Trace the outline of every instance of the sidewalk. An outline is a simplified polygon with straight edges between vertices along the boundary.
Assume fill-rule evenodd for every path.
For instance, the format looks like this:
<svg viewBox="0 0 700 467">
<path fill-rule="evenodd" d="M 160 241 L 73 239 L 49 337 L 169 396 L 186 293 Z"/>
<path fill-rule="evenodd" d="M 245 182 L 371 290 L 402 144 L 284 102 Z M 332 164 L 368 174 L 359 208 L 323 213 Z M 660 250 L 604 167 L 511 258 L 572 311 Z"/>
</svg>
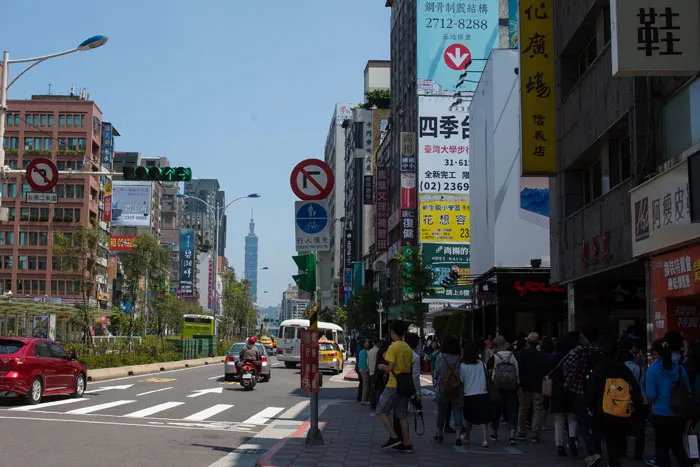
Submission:
<svg viewBox="0 0 700 467">
<path fill-rule="evenodd" d="M 474 445 L 470 448 L 454 446 L 454 435 L 446 435 L 443 444 L 437 444 L 433 439 L 436 422 L 436 404 L 424 396 L 425 433 L 421 436 L 415 435 L 413 415 L 409 416 L 414 453 L 402 453 L 381 450 L 380 447 L 388 437 L 379 417 L 372 417 L 370 409 L 355 402 L 343 402 L 327 406 L 320 417 L 325 444 L 320 446 L 306 445 L 305 438 L 308 427 L 307 422 L 290 438 L 269 451 L 259 459 L 257 465 L 261 467 L 300 467 L 324 465 L 351 467 L 386 467 L 399 466 L 441 467 L 467 464 L 471 467 L 520 467 L 549 465 L 565 467 L 580 467 L 584 466 L 582 458 L 557 457 L 553 439 L 553 429 L 541 433 L 541 444 L 535 446 L 529 442 L 519 442 L 517 446 L 511 447 L 503 440 L 492 442 L 489 448 L 480 448 L 480 431 L 474 428 L 471 438 Z M 622 465 L 641 465 L 634 462 Z M 505 428 L 500 435 L 505 436 Z"/>
</svg>

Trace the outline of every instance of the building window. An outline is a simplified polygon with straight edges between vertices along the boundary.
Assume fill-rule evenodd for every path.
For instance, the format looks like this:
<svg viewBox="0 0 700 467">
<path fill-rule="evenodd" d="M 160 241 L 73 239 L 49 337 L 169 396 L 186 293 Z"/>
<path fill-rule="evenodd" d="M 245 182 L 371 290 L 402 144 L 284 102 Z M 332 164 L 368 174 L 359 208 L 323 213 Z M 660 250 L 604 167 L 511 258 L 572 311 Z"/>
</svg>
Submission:
<svg viewBox="0 0 700 467">
<path fill-rule="evenodd" d="M 8 219 L 9 221 L 13 221 L 15 220 L 16 212 L 16 208 L 12 207 L 10 207 L 8 213 Z"/>
<path fill-rule="evenodd" d="M 47 268 L 47 257 L 45 256 L 38 256 L 38 270 L 46 270 Z"/>
<path fill-rule="evenodd" d="M 602 195 L 602 169 L 600 160 L 598 160 L 590 167 L 584 171 L 583 183 L 584 183 L 583 189 L 584 195 L 584 205 L 587 205 Z"/>
<path fill-rule="evenodd" d="M 19 113 L 15 114 L 14 115 L 14 126 L 15 126 L 19 127 L 21 123 L 21 117 Z"/>
<path fill-rule="evenodd" d="M 52 148 L 52 138 L 44 138 L 44 150 L 51 150 Z"/>
<path fill-rule="evenodd" d="M 22 246 L 28 246 L 28 232 L 19 232 L 19 245 Z"/>
<path fill-rule="evenodd" d="M 29 151 L 34 149 L 34 144 L 33 146 L 34 141 L 32 137 L 25 137 L 24 140 L 24 149 L 25 151 Z"/>
<path fill-rule="evenodd" d="M 47 114 L 41 114 L 41 127 L 46 127 L 47 125 Z"/>
<path fill-rule="evenodd" d="M 69 115 L 71 114 L 65 116 L 66 120 L 66 127 L 71 128 L 69 127 L 73 127 L 73 115 Z"/>
<path fill-rule="evenodd" d="M 23 195 L 26 193 L 31 192 L 31 186 L 28 184 L 22 184 L 22 193 Z M 22 208 L 23 210 L 26 208 Z"/>
<path fill-rule="evenodd" d="M 74 185 L 65 185 L 65 197 L 68 199 L 73 199 L 75 198 L 75 194 Z"/>
<path fill-rule="evenodd" d="M 66 119 L 65 115 L 59 114 L 59 127 L 65 127 L 66 125 Z"/>
<path fill-rule="evenodd" d="M 53 258 L 52 256 L 52 270 L 55 271 L 60 271 L 61 269 L 61 262 L 59 257 L 54 256 Z"/>
<path fill-rule="evenodd" d="M 3 141 L 4 149 L 9 150 L 16 151 L 18 148 L 19 137 L 5 137 Z"/>
<path fill-rule="evenodd" d="M 43 138 L 39 137 L 35 137 L 37 138 L 34 138 L 34 146 L 35 150 L 42 150 L 43 148 Z"/>
<path fill-rule="evenodd" d="M 65 151 L 67 148 L 67 143 L 68 145 L 67 138 L 63 137 L 59 137 L 58 140 L 58 150 L 61 151 Z"/>
<path fill-rule="evenodd" d="M 84 138 L 78 138 L 77 143 L 78 150 L 82 150 L 82 151 L 86 150 L 86 139 Z"/>
<path fill-rule="evenodd" d="M 80 127 L 83 128 L 85 127 L 85 117 L 86 116 L 82 115 L 80 117 Z"/>
<path fill-rule="evenodd" d="M 35 256 L 28 256 L 28 270 L 36 270 L 37 268 L 37 257 Z"/>
<path fill-rule="evenodd" d="M 696 79 L 688 86 L 678 92 L 662 105 L 662 124 L 665 156 L 667 160 L 676 157 L 700 141 L 700 79 Z"/>
<path fill-rule="evenodd" d="M 84 187 L 81 185 L 75 185 L 75 195 L 76 199 L 83 199 L 84 197 Z"/>
<path fill-rule="evenodd" d="M 57 161 L 56 165 L 57 165 L 58 170 L 65 170 L 65 161 Z"/>
<path fill-rule="evenodd" d="M 609 143 L 609 159 L 610 181 L 610 188 L 617 186 L 631 176 L 631 156 L 630 141 L 628 137 L 618 140 L 611 140 Z"/>
<path fill-rule="evenodd" d="M 56 295 L 57 293 L 57 281 L 55 280 L 51 280 L 51 293 L 52 295 Z"/>
<path fill-rule="evenodd" d="M 65 281 L 58 281 L 58 291 L 59 295 L 61 295 L 65 294 Z"/>
<path fill-rule="evenodd" d="M 17 193 L 17 187 L 15 183 L 9 183 L 11 184 L 4 183 L 3 182 L 1 191 L 3 199 L 4 198 L 15 198 Z"/>
<path fill-rule="evenodd" d="M 12 256 L 4 256 L 4 268 L 7 270 L 12 270 L 13 268 L 14 257 Z"/>
<path fill-rule="evenodd" d="M 48 127 L 53 127 L 54 125 L 54 116 L 51 114 L 49 114 L 48 117 Z"/>
<path fill-rule="evenodd" d="M 29 232 L 29 242 L 30 246 L 34 246 L 38 245 L 38 232 Z"/>
<path fill-rule="evenodd" d="M 597 43 L 595 34 L 580 53 L 578 57 L 578 65 L 579 77 L 581 77 L 592 64 L 597 56 Z"/>
<path fill-rule="evenodd" d="M 46 280 L 39 280 L 39 294 L 44 295 L 46 292 Z"/>
<path fill-rule="evenodd" d="M 32 118 L 32 122 L 34 127 L 39 127 L 39 114 L 33 114 Z"/>
<path fill-rule="evenodd" d="M 48 233 L 46 232 L 40 232 L 39 235 L 39 245 L 42 246 L 47 246 L 48 244 Z M 48 218 L 48 215 L 45 217 Z"/>
<path fill-rule="evenodd" d="M 64 185 L 56 185 L 56 189 L 57 197 L 61 199 L 65 198 L 65 190 Z M 64 161 L 60 161 L 59 164 L 58 169 L 62 171 L 65 167 L 65 163 L 62 162 Z M 63 165 L 64 167 L 62 168 L 60 165 Z"/>
<path fill-rule="evenodd" d="M 21 255 L 23 256 L 18 256 L 18 270 L 27 270 L 28 266 L 28 258 L 29 257 Z"/>
<path fill-rule="evenodd" d="M 77 149 L 77 138 L 69 138 L 68 141 L 68 149 L 72 151 L 78 150 Z"/>
</svg>

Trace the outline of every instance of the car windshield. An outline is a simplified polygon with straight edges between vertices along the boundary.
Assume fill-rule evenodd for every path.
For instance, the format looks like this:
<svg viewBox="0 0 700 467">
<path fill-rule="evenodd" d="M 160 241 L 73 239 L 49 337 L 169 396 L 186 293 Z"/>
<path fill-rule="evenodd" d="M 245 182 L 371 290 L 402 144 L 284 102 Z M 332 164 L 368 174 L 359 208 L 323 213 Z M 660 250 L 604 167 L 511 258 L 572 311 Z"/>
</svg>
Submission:
<svg viewBox="0 0 700 467">
<path fill-rule="evenodd" d="M 335 350 L 335 348 L 333 344 L 331 343 L 320 343 L 319 346 L 319 350 L 322 351 L 331 351 Z"/>
<path fill-rule="evenodd" d="M 0 355 L 4 355 L 13 354 L 17 352 L 24 346 L 24 342 L 14 340 L 6 339 L 0 339 Z"/>
<path fill-rule="evenodd" d="M 235 354 L 233 355 L 238 356 L 243 348 L 246 344 L 242 343 L 238 343 L 233 345 L 230 351 L 230 353 Z M 260 353 L 261 355 L 265 355 L 264 348 L 260 343 L 256 343 L 256 347 Z"/>
</svg>

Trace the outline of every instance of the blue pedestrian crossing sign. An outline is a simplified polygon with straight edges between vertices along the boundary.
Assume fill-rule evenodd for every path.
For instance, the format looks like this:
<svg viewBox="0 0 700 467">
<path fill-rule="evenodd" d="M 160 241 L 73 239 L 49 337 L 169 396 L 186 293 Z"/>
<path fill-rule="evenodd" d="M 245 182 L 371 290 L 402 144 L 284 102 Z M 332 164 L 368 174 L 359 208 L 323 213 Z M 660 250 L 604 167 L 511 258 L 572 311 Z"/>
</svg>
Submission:
<svg viewBox="0 0 700 467">
<path fill-rule="evenodd" d="M 330 248 L 328 206 L 327 200 L 319 201 L 299 201 L 295 203 L 295 219 L 297 251 L 328 251 Z"/>
</svg>

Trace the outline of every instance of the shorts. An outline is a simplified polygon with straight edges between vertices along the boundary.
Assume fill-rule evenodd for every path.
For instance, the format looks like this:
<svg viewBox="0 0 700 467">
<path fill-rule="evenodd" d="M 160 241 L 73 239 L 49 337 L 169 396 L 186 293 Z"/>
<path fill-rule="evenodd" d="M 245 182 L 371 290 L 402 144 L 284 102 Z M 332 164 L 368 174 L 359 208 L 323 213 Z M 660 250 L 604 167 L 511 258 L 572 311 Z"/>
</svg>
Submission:
<svg viewBox="0 0 700 467">
<path fill-rule="evenodd" d="M 489 423 L 493 417 L 490 400 L 488 394 L 480 394 L 478 395 L 464 396 L 463 415 L 465 423 L 470 423 L 474 425 L 484 425 Z"/>
<path fill-rule="evenodd" d="M 398 393 L 397 388 L 393 388 L 385 387 L 380 397 L 377 407 L 377 414 L 391 415 L 392 411 L 397 419 L 406 419 L 407 417 L 409 398 L 405 396 L 400 396 Z"/>
</svg>

